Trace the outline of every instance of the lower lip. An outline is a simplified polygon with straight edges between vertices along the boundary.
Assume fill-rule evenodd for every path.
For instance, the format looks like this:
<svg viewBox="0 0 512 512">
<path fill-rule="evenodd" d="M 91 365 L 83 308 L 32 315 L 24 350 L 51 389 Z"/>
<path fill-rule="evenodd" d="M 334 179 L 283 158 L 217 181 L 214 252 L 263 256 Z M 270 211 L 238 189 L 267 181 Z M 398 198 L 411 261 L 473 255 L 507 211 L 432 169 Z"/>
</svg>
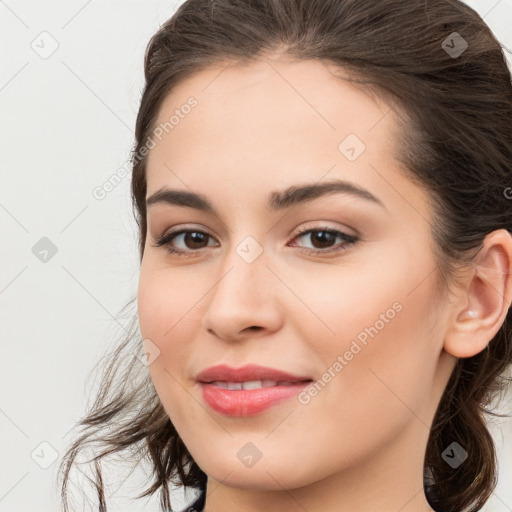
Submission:
<svg viewBox="0 0 512 512">
<path fill-rule="evenodd" d="M 230 390 L 217 386 L 206 383 L 199 383 L 201 387 L 204 400 L 214 411 L 225 415 L 237 417 L 245 417 L 254 415 L 262 412 L 282 401 L 296 395 L 303 389 L 308 386 L 311 382 L 302 382 L 291 385 L 283 386 L 276 386 L 265 388 L 249 390 Z"/>
</svg>

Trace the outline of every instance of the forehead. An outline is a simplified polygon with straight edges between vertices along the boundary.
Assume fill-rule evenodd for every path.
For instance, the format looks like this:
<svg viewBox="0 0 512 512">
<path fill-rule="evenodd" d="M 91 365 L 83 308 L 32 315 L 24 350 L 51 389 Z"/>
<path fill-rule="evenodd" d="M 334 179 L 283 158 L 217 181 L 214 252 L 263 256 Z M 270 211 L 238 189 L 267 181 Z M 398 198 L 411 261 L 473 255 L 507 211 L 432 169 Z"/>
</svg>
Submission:
<svg viewBox="0 0 512 512">
<path fill-rule="evenodd" d="M 375 96 L 370 96 L 353 84 L 339 77 L 350 76 L 342 70 L 314 60 L 299 61 L 280 57 L 266 60 L 262 59 L 243 66 L 223 63 L 201 71 L 182 81 L 166 96 L 153 127 L 163 127 L 161 138 L 150 152 L 147 166 L 148 194 L 165 185 L 208 189 L 216 186 L 220 177 L 234 191 L 253 184 L 271 189 L 282 188 L 293 182 L 319 180 L 324 176 L 328 178 L 346 178 L 378 191 L 383 188 L 397 188 L 396 180 L 404 181 L 404 176 L 398 173 L 400 163 L 394 158 L 397 126 L 394 107 Z M 347 150 L 354 147 L 356 158 L 351 158 Z M 194 98 L 195 106 L 189 109 L 190 98 Z"/>
<path fill-rule="evenodd" d="M 361 138 L 369 139 L 369 132 L 385 118 L 384 127 L 391 123 L 393 116 L 387 116 L 391 108 L 377 97 L 370 97 L 358 87 L 339 77 L 351 78 L 346 71 L 316 60 L 296 60 L 280 56 L 266 59 L 261 59 L 242 66 L 231 63 L 221 63 L 201 71 L 182 81 L 175 86 L 162 103 L 155 124 L 160 125 L 169 120 L 169 114 L 184 105 L 191 96 L 197 99 L 198 104 L 187 117 L 192 118 L 190 123 L 179 123 L 219 135 L 229 128 L 255 129 L 264 127 L 268 130 L 308 128 L 309 134 L 313 131 L 332 135 L 339 139 L 349 129 Z M 174 133 L 182 131 L 177 124 L 173 129 Z"/>
</svg>

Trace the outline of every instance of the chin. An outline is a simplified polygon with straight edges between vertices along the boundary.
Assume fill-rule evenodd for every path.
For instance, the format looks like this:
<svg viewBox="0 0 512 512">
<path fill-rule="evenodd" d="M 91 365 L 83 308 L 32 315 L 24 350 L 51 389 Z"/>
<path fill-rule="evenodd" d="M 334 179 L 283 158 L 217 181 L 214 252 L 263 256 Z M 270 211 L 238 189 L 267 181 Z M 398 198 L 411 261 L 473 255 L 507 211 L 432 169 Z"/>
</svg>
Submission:
<svg viewBox="0 0 512 512">
<path fill-rule="evenodd" d="M 197 461 L 202 470 L 212 479 L 230 487 L 252 490 L 270 490 L 281 491 L 285 488 L 290 489 L 302 487 L 312 483 L 322 475 L 307 470 L 308 464 L 304 463 L 298 467 L 294 460 L 286 462 L 286 456 L 275 452 L 271 457 L 263 457 L 251 467 L 247 467 L 236 458 L 223 458 L 219 455 L 209 457 L 207 463 L 203 465 Z"/>
</svg>

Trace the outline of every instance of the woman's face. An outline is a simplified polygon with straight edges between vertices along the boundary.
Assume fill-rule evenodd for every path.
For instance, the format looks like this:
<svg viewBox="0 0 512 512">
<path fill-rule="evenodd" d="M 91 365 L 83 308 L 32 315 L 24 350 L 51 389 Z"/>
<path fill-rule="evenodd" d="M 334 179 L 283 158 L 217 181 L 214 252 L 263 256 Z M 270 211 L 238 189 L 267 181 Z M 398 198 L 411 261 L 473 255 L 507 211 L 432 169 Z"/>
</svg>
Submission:
<svg viewBox="0 0 512 512">
<path fill-rule="evenodd" d="M 219 65 L 188 78 L 170 93 L 159 112 L 147 165 L 147 198 L 164 189 L 186 193 L 152 201 L 147 210 L 148 231 L 140 273 L 138 304 L 141 332 L 150 356 L 149 370 L 160 399 L 188 450 L 209 478 L 236 487 L 277 490 L 308 485 L 349 469 L 386 468 L 422 488 L 422 474 L 411 474 L 411 465 L 421 465 L 432 418 L 454 362 L 443 349 L 443 334 L 450 311 L 436 303 L 436 270 L 430 233 L 432 216 L 427 193 L 405 177 L 393 155 L 395 150 L 393 110 L 331 74 L 325 65 L 316 61 L 291 61 L 282 58 L 257 62 L 245 67 Z M 268 403 L 269 392 L 225 390 L 196 381 L 199 372 L 221 363 L 236 368 L 250 364 L 281 370 L 314 381 L 293 386 L 293 396 Z M 189 233 L 176 234 L 165 246 L 157 246 L 158 237 L 188 229 Z M 245 393 L 249 402 L 232 405 L 233 393 Z M 212 395 L 214 403 L 205 400 L 203 390 Z M 189 200 L 196 193 L 204 202 Z M 167 249 L 185 251 L 181 256 Z M 331 189 L 323 188 L 327 184 L 339 184 Z"/>
</svg>

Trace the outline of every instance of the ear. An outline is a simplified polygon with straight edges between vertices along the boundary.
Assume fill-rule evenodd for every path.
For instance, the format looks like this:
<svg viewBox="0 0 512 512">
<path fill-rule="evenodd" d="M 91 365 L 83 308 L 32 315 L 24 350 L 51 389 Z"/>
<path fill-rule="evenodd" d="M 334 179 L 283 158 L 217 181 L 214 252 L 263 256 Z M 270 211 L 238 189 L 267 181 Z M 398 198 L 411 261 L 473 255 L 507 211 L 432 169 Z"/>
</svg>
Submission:
<svg viewBox="0 0 512 512">
<path fill-rule="evenodd" d="M 451 323 L 445 336 L 444 349 L 453 356 L 460 358 L 465 358 L 473 356 L 483 351 L 499 330 L 504 322 L 512 300 L 512 236 L 506 229 L 499 229 L 487 235 L 477 256 L 477 260 L 473 264 L 467 275 L 464 286 L 458 290 L 452 317 Z"/>
</svg>

